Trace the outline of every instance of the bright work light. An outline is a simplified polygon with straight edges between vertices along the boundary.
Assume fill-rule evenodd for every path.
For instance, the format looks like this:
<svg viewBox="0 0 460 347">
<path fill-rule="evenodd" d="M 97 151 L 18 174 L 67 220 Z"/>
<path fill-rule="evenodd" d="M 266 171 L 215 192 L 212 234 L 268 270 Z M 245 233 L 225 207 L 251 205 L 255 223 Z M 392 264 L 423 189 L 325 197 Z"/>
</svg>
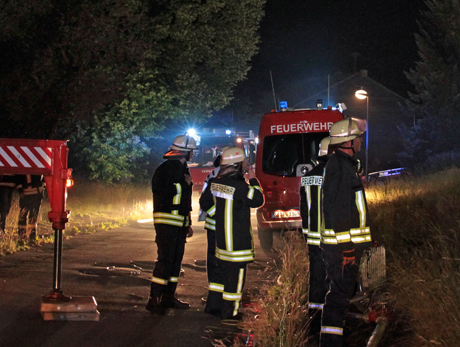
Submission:
<svg viewBox="0 0 460 347">
<path fill-rule="evenodd" d="M 196 130 L 192 128 L 190 128 L 189 130 L 188 128 L 187 134 L 188 136 L 193 137 L 195 138 L 197 135 Z"/>
</svg>

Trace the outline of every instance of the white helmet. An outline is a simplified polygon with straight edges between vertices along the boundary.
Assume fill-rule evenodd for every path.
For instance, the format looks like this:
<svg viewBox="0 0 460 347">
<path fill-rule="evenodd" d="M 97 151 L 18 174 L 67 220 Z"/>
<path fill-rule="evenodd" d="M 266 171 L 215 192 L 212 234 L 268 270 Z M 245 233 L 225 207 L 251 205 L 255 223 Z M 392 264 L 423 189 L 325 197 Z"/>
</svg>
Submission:
<svg viewBox="0 0 460 347">
<path fill-rule="evenodd" d="M 229 147 L 231 148 L 226 148 L 222 153 L 222 159 L 220 164 L 223 165 L 235 164 L 236 163 L 243 162 L 246 158 L 245 154 L 243 149 L 238 147 Z"/>
<path fill-rule="evenodd" d="M 364 132 L 365 132 L 367 128 L 367 124 L 366 120 L 359 119 L 353 118 L 349 118 L 337 122 L 333 124 L 330 130 L 330 145 L 344 143 L 348 141 L 353 140 Z"/>
<path fill-rule="evenodd" d="M 328 154 L 328 149 L 330 141 L 330 137 L 326 137 L 321 140 L 319 147 L 318 157 L 325 156 Z"/>
<path fill-rule="evenodd" d="M 186 135 L 181 135 L 176 137 L 171 148 L 171 150 L 182 151 L 190 151 L 199 148 L 197 148 L 195 139 L 193 137 Z"/>
</svg>

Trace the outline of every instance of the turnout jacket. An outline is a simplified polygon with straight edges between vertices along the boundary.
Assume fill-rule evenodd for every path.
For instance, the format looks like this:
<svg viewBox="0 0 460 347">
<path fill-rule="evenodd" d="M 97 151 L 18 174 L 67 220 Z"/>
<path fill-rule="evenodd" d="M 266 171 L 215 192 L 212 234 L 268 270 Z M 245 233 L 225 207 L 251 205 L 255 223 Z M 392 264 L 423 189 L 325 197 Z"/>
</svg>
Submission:
<svg viewBox="0 0 460 347">
<path fill-rule="evenodd" d="M 317 166 L 316 166 L 301 179 L 300 198 L 300 209 L 302 221 L 302 232 L 306 238 L 308 245 L 318 246 L 320 245 L 321 213 L 321 186 L 323 182 L 323 177 L 326 160 L 321 160 Z"/>
<path fill-rule="evenodd" d="M 353 158 L 339 149 L 338 148 L 329 159 L 325 168 L 324 181 L 322 186 L 323 194 L 322 204 L 323 212 L 323 224 L 321 230 L 321 248 L 325 249 L 332 248 L 341 250 L 339 251 L 368 248 L 371 244 L 371 234 L 369 224 L 368 211 L 364 188 L 357 174 L 358 161 Z"/>
<path fill-rule="evenodd" d="M 200 199 L 200 206 L 209 216 L 214 218 L 216 222 L 216 257 L 221 260 L 232 262 L 252 262 L 254 259 L 254 249 L 253 238 L 250 220 L 250 209 L 262 206 L 264 202 L 264 198 L 262 190 L 257 179 L 253 178 L 249 180 L 249 184 L 245 182 L 244 177 L 234 175 L 211 179 Z"/>
<path fill-rule="evenodd" d="M 189 186 L 185 180 L 185 176 L 190 174 L 187 163 L 183 163 L 177 159 L 169 159 L 164 162 L 156 169 L 152 179 L 152 187 L 154 206 L 154 211 L 153 216 L 154 220 L 154 224 L 164 224 L 182 227 L 188 227 L 191 223 L 190 217 L 192 193 L 192 184 Z"/>
</svg>

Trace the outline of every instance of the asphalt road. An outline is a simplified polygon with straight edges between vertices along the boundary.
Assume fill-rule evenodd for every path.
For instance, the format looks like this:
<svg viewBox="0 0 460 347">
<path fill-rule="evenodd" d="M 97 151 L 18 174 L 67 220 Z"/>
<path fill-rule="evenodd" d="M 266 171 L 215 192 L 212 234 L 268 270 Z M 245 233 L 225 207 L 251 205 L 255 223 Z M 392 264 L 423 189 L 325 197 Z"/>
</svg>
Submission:
<svg viewBox="0 0 460 347">
<path fill-rule="evenodd" d="M 206 249 L 206 233 L 201 222 L 197 222 L 195 201 L 193 221 L 195 234 L 187 243 L 177 294 L 180 299 L 190 302 L 191 310 L 169 310 L 165 316 L 153 315 L 145 309 L 150 287 L 149 281 L 156 256 L 156 246 L 154 242 L 154 229 L 151 223 L 130 225 L 112 230 L 80 235 L 64 239 L 63 246 L 61 289 L 64 295 L 76 298 L 95 297 L 100 321 L 74 321 L 60 320 L 44 321 L 40 313 L 41 297 L 50 293 L 54 284 L 53 270 L 54 248 L 53 244 L 43 244 L 15 254 L 0 257 L 0 347 L 19 346 L 172 346 L 229 346 L 246 333 L 236 326 L 204 313 L 202 299 L 208 293 L 205 267 Z M 256 262 L 249 267 L 245 292 L 259 288 L 270 274 L 264 270 L 273 263 L 270 257 L 261 250 L 255 234 L 256 252 Z M 256 222 L 253 214 L 253 226 L 256 230 Z"/>
</svg>

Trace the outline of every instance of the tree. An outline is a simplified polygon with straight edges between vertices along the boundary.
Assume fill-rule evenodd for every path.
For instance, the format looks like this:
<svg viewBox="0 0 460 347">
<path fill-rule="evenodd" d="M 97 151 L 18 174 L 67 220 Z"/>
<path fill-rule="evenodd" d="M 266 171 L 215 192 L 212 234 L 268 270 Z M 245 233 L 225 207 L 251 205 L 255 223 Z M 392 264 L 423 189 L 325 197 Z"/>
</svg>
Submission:
<svg viewBox="0 0 460 347">
<path fill-rule="evenodd" d="M 9 131 L 7 135 L 67 139 L 72 133 L 72 139 L 91 148 L 91 156 L 97 157 L 99 148 L 105 154 L 108 147 L 126 149 L 125 140 L 153 136 L 172 119 L 199 120 L 228 104 L 232 97 L 232 88 L 247 74 L 251 57 L 257 52 L 258 35 L 257 30 L 263 14 L 264 0 L 73 0 L 62 2 L 51 0 L 33 0 L 26 2 L 10 0 L 0 4 L 0 47 L 5 54 L 0 62 L 2 66 L 0 85 L 0 113 L 16 124 L 16 131 Z M 123 156 L 117 156 L 118 151 L 114 150 L 113 155 L 106 158 L 106 162 Z M 109 178 L 98 174 L 93 177 Z"/>
<path fill-rule="evenodd" d="M 416 125 L 411 129 L 402 130 L 402 135 L 412 144 L 417 143 L 417 148 L 407 149 L 402 155 L 406 161 L 415 166 L 426 164 L 429 160 L 432 164 L 435 156 L 444 156 L 460 147 L 460 141 L 457 130 L 460 125 L 460 76 L 459 72 L 460 54 L 460 4 L 458 0 L 428 0 L 424 2 L 428 10 L 421 12 L 422 19 L 419 23 L 420 33 L 415 35 L 419 53 L 420 61 L 416 62 L 415 68 L 406 73 L 406 76 L 415 88 L 415 93 L 410 93 L 410 100 L 408 107 L 418 120 Z"/>
</svg>

